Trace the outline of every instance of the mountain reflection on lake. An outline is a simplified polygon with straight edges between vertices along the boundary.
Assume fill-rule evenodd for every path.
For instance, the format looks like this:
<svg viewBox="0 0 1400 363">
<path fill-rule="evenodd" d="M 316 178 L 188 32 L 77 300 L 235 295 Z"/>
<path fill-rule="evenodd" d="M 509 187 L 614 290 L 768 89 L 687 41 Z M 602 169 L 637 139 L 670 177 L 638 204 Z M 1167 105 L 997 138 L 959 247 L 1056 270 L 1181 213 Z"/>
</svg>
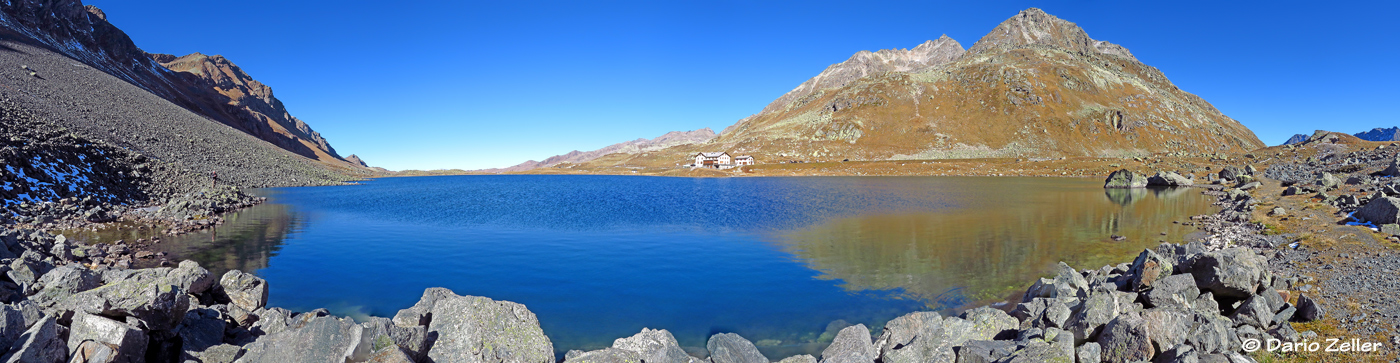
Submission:
<svg viewBox="0 0 1400 363">
<path fill-rule="evenodd" d="M 958 208 L 933 212 L 879 214 L 837 219 L 792 231 L 779 238 L 784 250 L 794 254 L 807 266 L 822 273 L 819 278 L 842 281 L 841 286 L 852 291 L 903 289 L 907 295 L 926 302 L 931 309 L 944 311 L 977 306 L 1016 297 L 1036 278 L 1043 276 L 1061 261 L 1081 270 L 1128 261 L 1128 257 L 1163 241 L 1179 243 L 1196 229 L 1178 224 L 1188 216 L 1208 212 L 1210 199 L 1189 188 L 1159 189 L 1105 189 L 1081 183 L 1037 179 L 1019 183 L 967 183 L 958 186 L 964 193 L 976 195 Z M 1126 241 L 1112 241 L 1113 234 L 1127 237 Z"/>
<path fill-rule="evenodd" d="M 1193 229 L 1172 223 L 1213 211 L 1198 189 L 1104 190 L 1098 180 L 1061 178 L 884 177 L 718 178 L 505 175 L 373 179 L 357 185 L 261 190 L 271 202 L 226 216 L 226 223 L 214 229 L 170 238 L 158 245 L 175 259 L 191 258 L 217 274 L 233 268 L 253 272 L 269 280 L 271 305 L 301 311 L 324 307 L 341 316 L 388 316 L 415 303 L 426 287 L 446 287 L 460 294 L 520 302 L 536 314 L 557 351 L 602 348 L 645 327 L 669 329 L 686 349 L 699 350 L 710 334 L 733 331 L 755 342 L 770 358 L 820 353 L 839 327 L 860 322 L 877 330 L 888 320 L 921 308 L 944 311 L 1011 298 L 1062 260 L 1080 269 L 1124 262 L 1160 240 L 1178 242 Z M 1111 241 L 1114 234 L 1128 237 L 1126 241 Z"/>
</svg>

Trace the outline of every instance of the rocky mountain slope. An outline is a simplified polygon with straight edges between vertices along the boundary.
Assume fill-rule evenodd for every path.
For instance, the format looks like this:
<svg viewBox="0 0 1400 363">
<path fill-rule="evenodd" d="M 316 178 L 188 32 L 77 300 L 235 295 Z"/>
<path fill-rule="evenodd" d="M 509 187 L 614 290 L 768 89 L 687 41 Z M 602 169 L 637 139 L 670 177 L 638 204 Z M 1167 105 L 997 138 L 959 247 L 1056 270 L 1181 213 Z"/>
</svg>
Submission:
<svg viewBox="0 0 1400 363">
<path fill-rule="evenodd" d="M 95 8 L 84 8 L 74 2 L 13 2 L 0 6 L 0 100 L 5 103 L 4 123 L 22 126 L 0 129 L 0 136 L 21 143 L 0 151 L 7 155 L 0 179 L 12 187 L 23 185 L 32 193 L 13 188 L 3 203 L 48 201 L 71 196 L 92 195 L 120 197 L 119 204 L 157 203 L 211 186 L 214 175 L 221 186 L 257 187 L 334 184 L 375 174 L 371 170 L 352 166 L 346 161 L 320 162 L 288 151 L 166 99 L 177 92 L 180 78 L 134 48 L 120 54 L 121 47 L 97 49 L 97 45 L 130 44 L 129 39 L 106 23 Z M 81 33 L 62 33 L 80 16 L 88 20 Z M 118 164 L 102 165 L 89 162 L 100 150 L 105 155 L 123 155 L 102 161 Z M 123 193 L 94 193 L 96 187 L 119 188 Z M 90 183 L 83 183 L 77 176 L 87 176 Z M 140 58 L 124 57 L 138 51 Z M 54 147 L 29 145 L 44 142 Z M 58 39 L 54 33 L 71 37 Z M 132 67 L 149 67 L 135 72 Z"/>
<path fill-rule="evenodd" d="M 664 149 L 677 146 L 699 144 L 709 141 L 717 136 L 710 128 L 703 128 L 698 130 L 686 131 L 672 131 L 652 139 L 639 138 L 635 140 L 615 144 L 591 151 L 573 151 L 566 154 L 553 156 L 542 161 L 531 160 L 506 168 L 478 170 L 478 172 L 495 172 L 493 173 L 523 171 L 565 163 L 580 163 L 594 160 L 605 155 L 618 153 L 627 154 L 640 154 Z"/>
<path fill-rule="evenodd" d="M 708 144 L 684 146 L 610 162 L 650 166 L 672 165 L 694 151 L 719 151 L 755 155 L 761 163 L 791 160 L 813 161 L 1080 156 L 1124 157 L 1153 153 L 1203 155 L 1250 150 L 1265 146 L 1252 132 L 1207 102 L 1174 86 L 1159 69 L 1141 63 L 1125 47 L 1091 38 L 1081 27 L 1032 7 L 1005 21 L 964 52 L 957 42 L 945 36 L 909 50 L 862 51 L 846 61 L 833 65 L 752 116 L 740 120 Z"/>
<path fill-rule="evenodd" d="M 203 114 L 286 149 L 307 157 L 323 161 L 342 159 L 323 137 L 299 119 L 290 115 L 281 101 L 274 97 L 271 88 L 254 79 L 230 61 L 220 55 L 206 56 L 198 52 L 181 57 L 165 54 L 151 54 L 150 57 L 163 66 L 177 73 L 189 87 L 187 93 L 194 103 L 200 106 Z"/>
<path fill-rule="evenodd" d="M 125 81 L 195 113 L 233 127 L 303 156 L 343 166 L 350 165 L 343 161 L 326 140 L 304 123 L 289 115 L 267 86 L 254 80 L 236 66 L 219 56 L 207 57 L 198 53 L 178 58 L 167 55 L 150 55 L 138 48 L 126 34 L 107 21 L 107 14 L 92 5 L 85 6 L 78 0 L 22 0 L 8 2 L 0 6 L 0 25 L 7 33 L 7 40 L 22 40 L 44 47 Z"/>
</svg>

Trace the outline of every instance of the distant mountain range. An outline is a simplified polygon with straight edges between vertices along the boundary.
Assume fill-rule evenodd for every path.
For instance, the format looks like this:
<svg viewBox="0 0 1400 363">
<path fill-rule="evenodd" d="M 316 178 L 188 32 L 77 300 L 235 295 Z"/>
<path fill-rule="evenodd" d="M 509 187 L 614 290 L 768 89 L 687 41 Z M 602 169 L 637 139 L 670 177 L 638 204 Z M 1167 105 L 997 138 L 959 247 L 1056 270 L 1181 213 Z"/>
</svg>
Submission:
<svg viewBox="0 0 1400 363">
<path fill-rule="evenodd" d="M 1123 46 L 1090 38 L 1081 27 L 1032 7 L 1006 20 L 967 50 L 946 35 L 911 48 L 859 52 L 843 62 L 835 64 L 770 103 L 758 113 L 738 121 L 705 144 L 689 144 L 649 153 L 607 159 L 607 163 L 657 167 L 673 165 L 695 151 L 720 151 L 755 155 L 760 163 L 787 160 L 809 161 L 1078 156 L 1119 157 L 1156 153 L 1196 155 L 1246 151 L 1266 146 L 1248 129 L 1196 95 L 1180 90 L 1158 69 L 1141 63 Z"/>
<path fill-rule="evenodd" d="M 1400 131 L 1400 127 L 1392 127 L 1388 128 L 1375 128 L 1368 131 L 1352 134 L 1362 140 L 1383 142 L 1386 141 L 1400 141 L 1400 135 L 1396 135 Z M 1295 134 L 1282 145 L 1297 144 L 1307 141 L 1311 136 L 1303 134 Z M 1320 133 L 1322 130 L 1318 130 Z"/>
<path fill-rule="evenodd" d="M 711 140 L 717 136 L 711 128 L 703 128 L 698 130 L 688 131 L 672 131 L 652 139 L 638 139 L 610 145 L 602 148 L 590 151 L 574 151 L 565 154 L 553 156 L 541 161 L 530 160 L 510 167 L 476 170 L 478 172 L 497 173 L 523 171 L 544 167 L 548 167 L 564 163 L 580 163 L 594 160 L 603 156 L 616 153 L 631 154 L 637 154 L 660 150 L 676 146 L 698 144 Z"/>
</svg>

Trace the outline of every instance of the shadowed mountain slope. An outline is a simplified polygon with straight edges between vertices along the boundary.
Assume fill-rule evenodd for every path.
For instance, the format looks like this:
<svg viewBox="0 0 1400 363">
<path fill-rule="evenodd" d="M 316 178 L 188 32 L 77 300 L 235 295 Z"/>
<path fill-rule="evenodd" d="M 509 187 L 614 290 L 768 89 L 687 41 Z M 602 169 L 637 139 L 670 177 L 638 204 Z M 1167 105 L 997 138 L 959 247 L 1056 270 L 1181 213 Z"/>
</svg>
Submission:
<svg viewBox="0 0 1400 363">
<path fill-rule="evenodd" d="M 270 88 L 254 80 L 235 65 L 219 56 L 207 57 L 197 53 L 178 58 L 167 55 L 150 55 L 138 48 L 126 34 L 107 21 L 107 14 L 92 5 L 84 6 L 79 0 L 16 0 L 0 5 L 0 27 L 10 31 L 13 37 L 25 39 L 128 82 L 186 109 L 255 136 L 298 154 L 332 164 L 347 165 L 325 139 L 304 123 L 288 114 L 280 101 L 273 97 Z"/>
<path fill-rule="evenodd" d="M 333 184 L 372 175 L 368 169 L 355 167 L 344 161 L 319 162 L 286 150 L 170 101 L 166 96 L 179 94 L 175 75 L 141 53 L 139 58 L 120 58 L 107 50 L 90 52 L 81 37 L 97 34 L 97 38 L 126 38 L 103 21 L 93 23 L 93 31 L 64 36 L 78 36 L 78 40 L 55 37 L 37 38 L 30 34 L 50 34 L 43 22 L 22 25 L 13 15 L 17 5 L 26 2 L 14 2 L 0 8 L 0 69 L 0 97 L 12 103 L 18 114 L 28 115 L 26 123 L 52 125 L 55 140 L 88 140 L 142 156 L 134 170 L 151 170 L 180 180 L 155 180 L 147 192 L 157 196 L 178 194 L 203 185 L 216 173 L 220 184 L 253 187 Z M 101 20 L 100 12 L 79 7 L 90 19 Z M 4 137 L 24 138 L 12 130 L 0 130 Z M 72 15 L 55 6 L 55 16 Z M 134 77 L 145 77 L 150 83 L 133 82 Z M 139 72 L 131 71 L 133 66 L 152 67 Z M 54 47 L 55 42 L 69 47 Z"/>
</svg>

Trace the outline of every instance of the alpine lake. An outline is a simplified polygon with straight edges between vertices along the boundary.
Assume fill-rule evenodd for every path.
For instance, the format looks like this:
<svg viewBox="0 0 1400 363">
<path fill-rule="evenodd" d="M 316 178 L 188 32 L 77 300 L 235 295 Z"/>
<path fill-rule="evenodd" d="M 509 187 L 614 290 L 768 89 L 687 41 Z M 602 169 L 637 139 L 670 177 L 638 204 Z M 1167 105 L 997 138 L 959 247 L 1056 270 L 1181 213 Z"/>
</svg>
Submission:
<svg viewBox="0 0 1400 363">
<path fill-rule="evenodd" d="M 820 353 L 840 328 L 861 322 L 877 332 L 886 321 L 913 311 L 932 310 L 947 314 L 986 304 L 1009 309 L 1036 278 L 1049 275 L 1061 260 L 1080 270 L 1121 263 L 1162 242 L 1183 243 L 1196 228 L 1183 225 L 1193 215 L 1213 213 L 1212 200 L 1195 188 L 1106 190 L 1099 179 L 993 177 L 826 177 L 696 178 L 609 176 L 502 175 L 381 178 L 343 186 L 261 189 L 253 192 L 270 198 L 268 203 L 226 215 L 223 226 L 164 239 L 155 249 L 168 253 L 171 260 L 192 259 L 219 275 L 232 268 L 254 273 L 270 282 L 269 305 L 302 312 L 323 307 L 338 315 L 390 317 L 417 301 L 426 287 L 446 287 L 458 293 L 522 303 L 535 313 L 559 356 L 569 349 L 596 350 L 647 328 L 670 330 L 686 350 L 700 355 L 709 335 L 731 331 L 755 342 L 768 358 Z M 87 242 L 112 242 L 90 235 Z"/>
</svg>

